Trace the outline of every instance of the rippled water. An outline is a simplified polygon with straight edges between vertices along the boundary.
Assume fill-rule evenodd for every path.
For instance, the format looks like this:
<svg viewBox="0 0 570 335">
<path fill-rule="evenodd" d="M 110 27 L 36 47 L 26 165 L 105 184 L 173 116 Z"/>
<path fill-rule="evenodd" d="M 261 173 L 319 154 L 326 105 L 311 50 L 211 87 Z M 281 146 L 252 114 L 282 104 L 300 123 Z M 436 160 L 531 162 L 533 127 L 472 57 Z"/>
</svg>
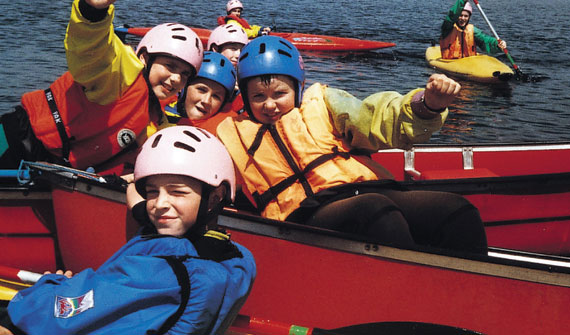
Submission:
<svg viewBox="0 0 570 335">
<path fill-rule="evenodd" d="M 498 34 L 507 41 L 510 53 L 522 70 L 541 81 L 526 83 L 514 81 L 500 85 L 481 84 L 462 81 L 463 89 L 444 128 L 431 139 L 433 143 L 517 142 L 570 140 L 570 38 L 567 33 L 570 20 L 567 0 L 551 0 L 539 2 L 531 0 L 493 0 L 480 3 Z M 307 70 L 308 84 L 318 81 L 347 90 L 360 97 L 382 90 L 395 90 L 403 93 L 416 87 L 423 86 L 433 70 L 428 67 L 424 59 L 425 49 L 438 37 L 441 20 L 454 0 L 410 1 L 383 0 L 335 1 L 309 1 L 243 0 L 246 7 L 244 15 L 252 24 L 273 25 L 280 31 L 293 31 L 396 42 L 396 47 L 363 54 L 304 54 Z M 21 95 L 30 90 L 44 88 L 66 70 L 63 42 L 71 1 L 16 1 L 0 4 L 0 76 L 2 83 L 0 90 L 0 114 L 8 111 L 18 102 Z M 174 21 L 197 27 L 214 28 L 217 15 L 224 14 L 225 0 L 205 1 L 183 1 L 117 0 L 115 25 L 151 26 L 168 21 Z M 471 22 L 486 32 L 491 33 L 481 15 L 475 11 Z M 505 56 L 498 56 L 503 62 L 509 63 Z"/>
</svg>

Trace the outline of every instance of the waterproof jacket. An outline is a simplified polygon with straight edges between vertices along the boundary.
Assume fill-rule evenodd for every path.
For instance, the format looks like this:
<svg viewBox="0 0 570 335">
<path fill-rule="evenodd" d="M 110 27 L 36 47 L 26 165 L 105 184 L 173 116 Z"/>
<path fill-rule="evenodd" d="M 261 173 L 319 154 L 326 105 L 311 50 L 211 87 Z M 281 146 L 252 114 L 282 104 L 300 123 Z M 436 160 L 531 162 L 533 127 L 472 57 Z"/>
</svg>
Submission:
<svg viewBox="0 0 570 335">
<path fill-rule="evenodd" d="M 216 260 L 205 258 L 188 239 L 164 235 L 136 236 L 119 250 L 97 270 L 87 269 L 70 278 L 55 274 L 43 275 L 35 285 L 19 292 L 9 304 L 8 310 L 12 323 L 28 335 L 41 334 L 101 334 L 212 334 L 223 333 L 231 323 L 248 295 L 256 273 L 253 257 L 247 249 L 228 240 L 221 242 L 224 252 L 216 254 L 224 256 Z M 201 246 L 213 243 L 200 241 Z"/>
<path fill-rule="evenodd" d="M 217 18 L 218 25 L 230 24 L 234 24 L 239 26 L 243 28 L 249 38 L 251 39 L 259 36 L 262 27 L 257 25 L 250 25 L 245 19 L 238 17 L 234 15 L 228 15 L 226 16 L 221 16 Z"/>
<path fill-rule="evenodd" d="M 272 219 L 283 220 L 298 207 L 304 199 L 330 187 L 350 183 L 391 178 L 390 173 L 366 155 L 353 154 L 356 148 L 368 153 L 387 148 L 408 148 L 413 144 L 427 141 L 433 132 L 442 127 L 447 111 L 429 120 L 419 118 L 412 110 L 411 98 L 422 90 L 415 90 L 403 96 L 396 92 L 384 92 L 375 94 L 362 101 L 344 91 L 315 84 L 305 91 L 301 106 L 284 115 L 274 125 L 263 125 L 243 115 L 233 119 L 227 118 L 218 126 L 217 134 L 229 151 L 243 184 L 243 189 L 264 216 Z"/>
<path fill-rule="evenodd" d="M 471 50 L 474 52 L 475 48 L 474 43 L 486 53 L 493 54 L 501 52 L 497 40 L 493 37 L 482 32 L 481 30 L 474 26 L 468 30 L 467 35 L 456 25 L 456 23 L 465 5 L 466 1 L 464 0 L 458 0 L 450 9 L 443 22 L 441 27 L 440 46 L 443 58 L 461 58 L 459 57 L 454 57 L 461 51 Z M 446 50 L 453 48 L 456 52 L 452 54 Z M 447 35 L 454 34 L 455 39 Z M 443 56 L 447 52 L 449 57 Z M 471 51 L 468 55 L 472 55 Z"/>
<path fill-rule="evenodd" d="M 136 148 L 135 141 L 139 144 L 158 129 L 165 125 L 160 103 L 150 91 L 143 74 L 144 65 L 138 58 L 131 47 L 123 44 L 115 34 L 112 23 L 114 15 L 114 5 L 110 6 L 107 11 L 96 10 L 80 0 L 74 0 L 65 40 L 66 55 L 69 71 L 54 82 L 47 91 L 37 91 L 26 94 L 22 97 L 22 105 L 28 114 L 28 118 L 36 136 L 48 151 L 64 160 L 68 160 L 71 166 L 81 168 L 98 165 L 129 149 Z M 91 14 L 91 18 L 84 17 L 85 13 Z M 94 21 L 93 16 L 100 15 Z"/>
</svg>

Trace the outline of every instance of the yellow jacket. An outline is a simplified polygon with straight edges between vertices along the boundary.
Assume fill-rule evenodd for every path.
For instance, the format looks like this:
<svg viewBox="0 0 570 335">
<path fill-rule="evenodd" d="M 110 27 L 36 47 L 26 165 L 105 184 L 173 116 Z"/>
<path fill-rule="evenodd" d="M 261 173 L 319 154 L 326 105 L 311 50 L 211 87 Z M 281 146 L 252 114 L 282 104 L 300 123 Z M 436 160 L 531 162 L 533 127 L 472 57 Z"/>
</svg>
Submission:
<svg viewBox="0 0 570 335">
<path fill-rule="evenodd" d="M 448 112 L 430 120 L 419 119 L 412 111 L 410 103 L 413 95 L 420 90 L 415 90 L 403 96 L 395 92 L 384 92 L 375 94 L 362 101 L 343 91 L 315 84 L 305 91 L 301 107 L 293 109 L 273 125 L 264 125 L 257 123 L 242 115 L 236 118 L 226 118 L 217 129 L 217 134 L 230 152 L 243 183 L 243 189 L 253 200 L 264 217 L 283 220 L 307 197 L 333 186 L 349 183 L 391 178 L 387 171 L 367 156 L 356 156 L 349 153 L 355 148 L 373 151 L 384 148 L 408 147 L 414 143 L 427 141 L 433 132 L 441 128 Z"/>
<path fill-rule="evenodd" d="M 79 0 L 74 0 L 64 43 L 65 45 L 68 68 L 75 81 L 82 85 L 88 100 L 103 105 L 113 103 L 123 96 L 124 92 L 132 85 L 144 69 L 144 65 L 136 55 L 132 47 L 124 44 L 115 34 L 113 25 L 114 13 L 114 5 L 109 6 L 107 15 L 102 21 L 92 22 L 83 17 L 79 9 Z M 160 129 L 174 125 L 169 123 L 164 113 L 157 113 L 148 125 L 146 131 L 137 135 L 137 142 L 141 145 L 150 136 Z M 151 105 L 151 109 L 161 108 Z"/>
</svg>

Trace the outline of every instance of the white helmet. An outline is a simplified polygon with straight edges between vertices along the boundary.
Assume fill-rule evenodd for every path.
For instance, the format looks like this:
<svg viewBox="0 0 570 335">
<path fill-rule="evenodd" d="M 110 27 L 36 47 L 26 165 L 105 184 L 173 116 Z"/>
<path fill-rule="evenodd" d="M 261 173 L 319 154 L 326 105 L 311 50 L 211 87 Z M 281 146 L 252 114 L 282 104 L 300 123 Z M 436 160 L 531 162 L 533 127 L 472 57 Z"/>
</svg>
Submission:
<svg viewBox="0 0 570 335">
<path fill-rule="evenodd" d="M 239 8 L 243 9 L 243 5 L 242 5 L 241 1 L 237 0 L 230 0 L 227 2 L 226 9 L 227 13 L 229 13 L 232 9 Z"/>
<path fill-rule="evenodd" d="M 227 43 L 239 43 L 245 45 L 249 42 L 247 35 L 243 28 L 237 25 L 233 24 L 226 24 L 219 26 L 213 30 L 209 37 L 207 45 L 207 50 L 212 50 L 212 46 L 215 45 L 219 47 Z"/>
</svg>

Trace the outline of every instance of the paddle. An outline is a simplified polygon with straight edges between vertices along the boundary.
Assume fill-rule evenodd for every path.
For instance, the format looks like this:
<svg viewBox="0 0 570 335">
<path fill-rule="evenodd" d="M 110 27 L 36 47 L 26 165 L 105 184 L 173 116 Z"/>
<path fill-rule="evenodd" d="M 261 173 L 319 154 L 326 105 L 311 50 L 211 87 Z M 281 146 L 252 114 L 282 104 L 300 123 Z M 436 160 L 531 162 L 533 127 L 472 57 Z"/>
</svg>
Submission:
<svg viewBox="0 0 570 335">
<path fill-rule="evenodd" d="M 503 50 L 508 59 L 512 65 L 515 71 L 515 75 L 517 79 L 525 81 L 529 81 L 529 76 L 525 74 L 522 73 L 522 72 L 513 59 L 509 53 L 507 48 L 504 48 Z M 501 40 L 497 33 L 484 12 L 480 5 L 478 0 L 473 0 L 473 1 L 476 5 L 478 9 L 481 13 L 486 22 L 487 23 L 496 39 L 499 41 Z"/>
<path fill-rule="evenodd" d="M 302 335 L 403 335 L 429 335 L 433 334 L 444 335 L 480 335 L 480 333 L 465 329 L 449 326 L 419 322 L 379 322 L 353 325 L 334 329 L 326 329 L 305 327 L 287 323 L 242 315 L 240 314 L 236 318 L 232 324 L 229 334 L 239 334 L 241 330 L 253 335 L 287 335 L 291 334 Z M 35 283 L 43 275 L 11 267 L 0 265 L 0 278 L 11 281 L 27 283 Z M 13 297 L 1 299 L 8 301 Z"/>
</svg>

